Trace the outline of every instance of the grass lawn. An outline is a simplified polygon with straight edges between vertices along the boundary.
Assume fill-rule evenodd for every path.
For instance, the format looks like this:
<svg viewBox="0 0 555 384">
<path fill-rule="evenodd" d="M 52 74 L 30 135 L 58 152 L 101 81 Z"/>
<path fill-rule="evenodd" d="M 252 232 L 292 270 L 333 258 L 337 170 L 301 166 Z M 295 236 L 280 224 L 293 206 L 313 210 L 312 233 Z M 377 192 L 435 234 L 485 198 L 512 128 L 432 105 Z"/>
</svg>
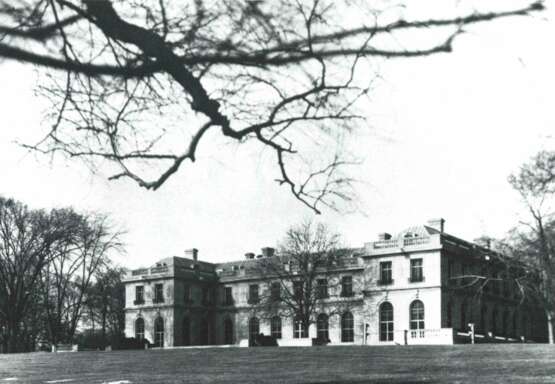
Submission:
<svg viewBox="0 0 555 384">
<path fill-rule="evenodd" d="M 368 347 L 356 346 L 297 348 L 224 348 L 64 353 L 43 353 L 0 355 L 0 383 L 230 383 L 341 383 L 348 384 L 383 383 L 555 383 L 555 348 L 547 345 L 488 345 Z"/>
</svg>

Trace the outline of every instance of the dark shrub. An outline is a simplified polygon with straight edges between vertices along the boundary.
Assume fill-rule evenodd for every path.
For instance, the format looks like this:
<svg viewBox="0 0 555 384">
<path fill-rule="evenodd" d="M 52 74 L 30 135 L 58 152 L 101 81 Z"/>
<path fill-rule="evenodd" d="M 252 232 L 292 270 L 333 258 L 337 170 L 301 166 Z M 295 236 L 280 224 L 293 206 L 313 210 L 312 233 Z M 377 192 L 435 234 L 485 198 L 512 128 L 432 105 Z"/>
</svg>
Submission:
<svg viewBox="0 0 555 384">
<path fill-rule="evenodd" d="M 262 333 L 257 336 L 257 337 L 253 346 L 261 346 L 265 347 L 270 346 L 278 346 L 277 340 L 272 336 L 266 336 Z"/>
<path fill-rule="evenodd" d="M 122 338 L 112 344 L 112 349 L 126 350 L 139 349 L 145 349 L 145 345 L 146 346 L 150 347 L 152 344 L 146 339 L 138 340 L 140 339 L 132 338 Z"/>
</svg>

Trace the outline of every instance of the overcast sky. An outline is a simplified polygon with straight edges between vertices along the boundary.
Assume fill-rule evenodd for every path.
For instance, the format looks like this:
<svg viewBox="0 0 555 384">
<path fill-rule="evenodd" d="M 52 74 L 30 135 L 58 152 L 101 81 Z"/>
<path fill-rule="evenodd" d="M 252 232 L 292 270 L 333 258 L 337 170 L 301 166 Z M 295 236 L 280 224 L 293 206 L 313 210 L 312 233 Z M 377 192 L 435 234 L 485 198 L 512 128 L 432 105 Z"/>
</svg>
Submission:
<svg viewBox="0 0 555 384">
<path fill-rule="evenodd" d="M 519 200 L 506 181 L 508 175 L 540 149 L 555 149 L 555 12 L 550 9 L 539 17 L 510 19 L 468 28 L 468 32 L 456 40 L 454 53 L 419 59 L 383 61 L 379 66 L 382 79 L 376 84 L 366 107 L 368 129 L 358 133 L 349 145 L 365 161 L 352 174 L 361 181 L 358 187 L 363 213 L 345 214 L 326 212 L 319 218 L 341 233 L 347 246 L 361 246 L 382 231 L 395 232 L 435 217 L 444 217 L 448 233 L 470 240 L 484 234 L 499 237 L 517 223 L 521 207 Z M 185 249 L 195 247 L 200 250 L 199 257 L 207 261 L 225 261 L 242 258 L 245 252 L 259 252 L 261 247 L 276 245 L 289 226 L 313 215 L 274 182 L 275 169 L 269 155 L 254 146 L 240 146 L 220 140 L 214 145 L 202 144 L 195 166 L 188 165 L 156 192 L 141 189 L 128 180 L 109 182 L 106 174 L 92 174 L 80 163 L 29 154 L 15 144 L 16 140 L 31 142 L 40 139 L 44 102 L 33 95 L 33 89 L 38 79 L 32 67 L 3 62 L 0 67 L 0 194 L 20 200 L 35 208 L 72 206 L 79 210 L 108 212 L 119 226 L 126 229 L 127 254 L 117 261 L 130 268 L 149 265 L 164 257 L 183 254 Z"/>
</svg>

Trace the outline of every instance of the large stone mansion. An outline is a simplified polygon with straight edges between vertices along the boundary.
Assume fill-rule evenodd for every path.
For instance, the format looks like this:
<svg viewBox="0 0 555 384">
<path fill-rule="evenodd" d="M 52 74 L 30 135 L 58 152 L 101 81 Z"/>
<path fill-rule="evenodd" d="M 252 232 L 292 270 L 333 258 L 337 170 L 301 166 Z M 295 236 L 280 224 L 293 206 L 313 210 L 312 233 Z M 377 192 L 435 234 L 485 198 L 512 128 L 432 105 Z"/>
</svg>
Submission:
<svg viewBox="0 0 555 384">
<path fill-rule="evenodd" d="M 311 345 L 314 340 L 325 340 L 329 345 L 350 344 L 384 345 L 393 344 L 450 344 L 470 341 L 470 328 L 474 327 L 475 342 L 500 342 L 545 341 L 547 332 L 545 317 L 539 306 L 530 300 L 523 300 L 515 286 L 503 280 L 503 270 L 488 247 L 465 241 L 444 232 L 444 219 L 436 219 L 422 225 L 409 228 L 394 236 L 382 232 L 377 241 L 370 242 L 340 258 L 335 265 L 318 279 L 319 288 L 330 303 L 340 301 L 344 304 L 340 313 L 323 310 L 305 332 L 295 320 L 278 314 L 271 317 L 256 312 L 259 295 L 270 287 L 271 282 L 251 271 L 263 258 L 278 257 L 273 248 L 263 248 L 259 256 L 248 252 L 243 260 L 216 264 L 199 261 L 196 248 L 186 252 L 188 257 L 171 257 L 160 260 L 153 267 L 133 270 L 125 276 L 126 297 L 125 328 L 127 337 L 145 338 L 159 347 L 199 345 L 247 345 L 260 334 L 275 336 L 279 345 Z M 469 287 L 469 276 L 493 276 L 483 285 L 479 295 Z M 340 283 L 327 285 L 329 279 L 336 279 Z"/>
</svg>

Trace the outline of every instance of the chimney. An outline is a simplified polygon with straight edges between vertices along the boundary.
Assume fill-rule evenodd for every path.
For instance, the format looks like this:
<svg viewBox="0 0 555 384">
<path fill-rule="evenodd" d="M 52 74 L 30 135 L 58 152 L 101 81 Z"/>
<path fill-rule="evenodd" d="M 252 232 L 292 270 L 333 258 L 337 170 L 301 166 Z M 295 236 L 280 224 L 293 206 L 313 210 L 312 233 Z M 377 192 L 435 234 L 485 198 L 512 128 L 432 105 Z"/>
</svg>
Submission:
<svg viewBox="0 0 555 384">
<path fill-rule="evenodd" d="M 267 258 L 267 257 L 271 257 L 274 256 L 275 252 L 275 249 L 271 247 L 265 247 L 261 249 L 262 253 L 263 256 Z"/>
<path fill-rule="evenodd" d="M 390 240 L 392 236 L 388 233 L 384 232 L 378 234 L 378 240 L 381 241 Z"/>
<path fill-rule="evenodd" d="M 185 251 L 185 253 L 188 258 L 192 258 L 195 262 L 198 261 L 198 249 L 194 248 L 193 248 Z"/>
<path fill-rule="evenodd" d="M 255 258 L 255 254 L 250 252 L 249 253 L 245 253 L 245 259 L 253 259 Z"/>
<path fill-rule="evenodd" d="M 442 233 L 444 232 L 444 228 L 445 220 L 442 218 L 438 218 L 434 219 L 428 220 L 427 225 L 437 230 Z"/>
</svg>

